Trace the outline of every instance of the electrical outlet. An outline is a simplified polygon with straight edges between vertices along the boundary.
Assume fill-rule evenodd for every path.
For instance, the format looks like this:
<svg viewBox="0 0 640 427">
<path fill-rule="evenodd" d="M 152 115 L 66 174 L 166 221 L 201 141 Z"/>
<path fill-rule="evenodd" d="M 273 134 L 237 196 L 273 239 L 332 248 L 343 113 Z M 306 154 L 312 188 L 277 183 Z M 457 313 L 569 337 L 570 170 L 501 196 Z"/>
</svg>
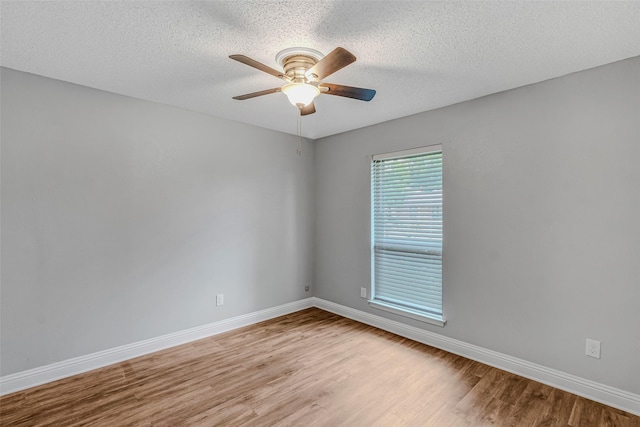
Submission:
<svg viewBox="0 0 640 427">
<path fill-rule="evenodd" d="M 224 294 L 217 294 L 216 297 L 216 306 L 222 306 L 224 303 Z"/>
<path fill-rule="evenodd" d="M 306 292 L 309 292 L 310 288 L 309 284 L 308 286 L 307 284 L 304 289 L 305 289 Z"/>
<path fill-rule="evenodd" d="M 366 298 L 367 296 L 367 289 L 365 287 L 361 287 L 360 294 L 361 298 Z"/>
<path fill-rule="evenodd" d="M 590 339 L 586 339 L 586 348 L 585 353 L 587 356 L 595 358 L 600 359 L 601 348 L 601 344 L 600 341 L 598 341 Z"/>
</svg>

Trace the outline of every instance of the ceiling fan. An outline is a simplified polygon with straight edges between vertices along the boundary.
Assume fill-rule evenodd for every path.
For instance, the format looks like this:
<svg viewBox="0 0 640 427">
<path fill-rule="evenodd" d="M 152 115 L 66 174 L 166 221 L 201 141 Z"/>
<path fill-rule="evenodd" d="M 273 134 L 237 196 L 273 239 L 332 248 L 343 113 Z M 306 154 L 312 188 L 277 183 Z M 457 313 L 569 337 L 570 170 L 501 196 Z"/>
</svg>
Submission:
<svg viewBox="0 0 640 427">
<path fill-rule="evenodd" d="M 287 96 L 291 104 L 298 107 L 302 116 L 315 113 L 314 99 L 321 94 L 340 96 L 369 102 L 376 94 L 375 90 L 322 82 L 323 79 L 352 63 L 356 61 L 356 57 L 342 47 L 338 47 L 325 56 L 321 52 L 307 48 L 296 47 L 283 50 L 276 55 L 276 60 L 284 71 L 279 71 L 243 55 L 229 55 L 230 58 L 286 81 L 283 86 L 233 97 L 237 100 L 244 100 L 273 93 L 282 92 Z"/>
</svg>

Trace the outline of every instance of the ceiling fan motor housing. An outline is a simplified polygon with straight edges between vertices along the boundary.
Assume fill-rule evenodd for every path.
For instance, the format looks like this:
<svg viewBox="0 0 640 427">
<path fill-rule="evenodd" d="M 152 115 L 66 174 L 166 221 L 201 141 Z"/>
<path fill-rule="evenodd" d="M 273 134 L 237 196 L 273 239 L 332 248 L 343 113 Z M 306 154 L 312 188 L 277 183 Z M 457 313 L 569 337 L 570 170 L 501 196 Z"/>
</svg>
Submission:
<svg viewBox="0 0 640 427">
<path fill-rule="evenodd" d="M 276 62 L 283 67 L 284 73 L 293 82 L 300 83 L 304 83 L 308 82 L 305 76 L 306 72 L 325 56 L 322 53 L 313 49 L 301 47 L 295 47 L 282 50 L 276 56 Z"/>
<path fill-rule="evenodd" d="M 284 71 L 285 75 L 289 77 L 293 82 L 297 82 L 302 83 L 306 82 L 305 74 L 307 70 L 314 66 L 318 61 L 314 58 L 310 57 L 301 55 L 296 55 L 285 58 L 283 66 Z"/>
</svg>

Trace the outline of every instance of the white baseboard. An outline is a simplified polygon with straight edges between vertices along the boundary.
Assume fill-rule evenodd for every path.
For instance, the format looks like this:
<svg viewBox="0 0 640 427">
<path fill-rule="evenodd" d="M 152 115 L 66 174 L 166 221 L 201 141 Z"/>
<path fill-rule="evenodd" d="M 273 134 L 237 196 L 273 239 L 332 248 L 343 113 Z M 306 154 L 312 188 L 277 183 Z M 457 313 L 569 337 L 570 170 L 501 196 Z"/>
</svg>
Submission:
<svg viewBox="0 0 640 427">
<path fill-rule="evenodd" d="M 174 333 L 118 347 L 5 376 L 0 378 L 0 396 L 68 377 L 154 352 L 260 322 L 315 306 L 319 308 L 440 349 L 537 381 L 636 415 L 640 415 L 640 395 L 588 380 L 543 366 L 395 321 L 318 298 L 313 297 Z"/>
<path fill-rule="evenodd" d="M 313 298 L 313 305 L 321 309 L 364 323 L 409 339 L 441 349 L 548 385 L 607 405 L 640 416 L 640 395 L 615 388 L 520 359 L 461 341 L 358 310 L 318 298 Z"/>
<path fill-rule="evenodd" d="M 68 377 L 130 359 L 232 330 L 312 307 L 314 298 L 308 298 L 302 300 L 204 325 L 146 340 L 78 357 L 5 376 L 0 377 L 0 396 Z"/>
</svg>

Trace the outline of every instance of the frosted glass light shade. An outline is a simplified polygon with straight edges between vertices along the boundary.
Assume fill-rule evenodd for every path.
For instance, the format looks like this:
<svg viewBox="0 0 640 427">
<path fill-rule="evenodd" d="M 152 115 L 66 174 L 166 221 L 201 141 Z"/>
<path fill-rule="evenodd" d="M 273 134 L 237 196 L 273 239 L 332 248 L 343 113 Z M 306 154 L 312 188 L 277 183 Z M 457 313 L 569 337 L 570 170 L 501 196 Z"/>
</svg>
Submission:
<svg viewBox="0 0 640 427">
<path fill-rule="evenodd" d="M 282 86 L 282 91 L 288 98 L 291 104 L 300 108 L 309 105 L 320 93 L 319 89 L 311 84 L 301 83 L 290 83 Z"/>
</svg>

